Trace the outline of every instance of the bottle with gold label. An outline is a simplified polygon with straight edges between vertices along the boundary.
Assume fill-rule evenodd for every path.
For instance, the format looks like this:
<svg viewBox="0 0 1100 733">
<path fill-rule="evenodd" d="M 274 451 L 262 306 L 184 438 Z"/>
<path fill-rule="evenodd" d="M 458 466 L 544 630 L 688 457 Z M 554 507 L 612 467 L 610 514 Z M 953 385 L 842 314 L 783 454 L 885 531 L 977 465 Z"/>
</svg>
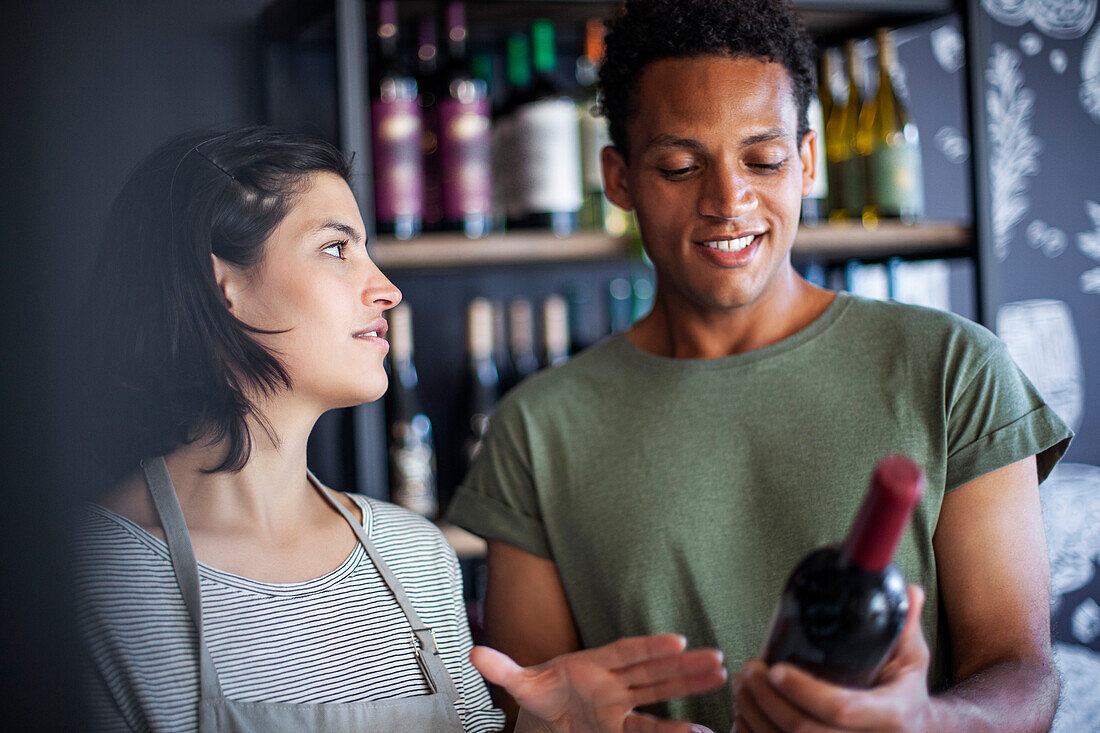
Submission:
<svg viewBox="0 0 1100 733">
<path fill-rule="evenodd" d="M 899 218 L 910 223 L 923 215 L 923 184 L 918 132 L 896 91 L 894 82 L 897 61 L 894 41 L 887 29 L 879 29 L 876 33 L 878 48 L 879 81 L 877 93 L 866 107 L 861 123 L 869 142 L 868 173 L 868 186 L 869 198 L 865 206 L 864 218 Z"/>
<path fill-rule="evenodd" d="M 860 219 L 866 198 L 865 185 L 865 162 L 858 135 L 862 107 L 863 61 L 855 41 L 850 39 L 845 46 L 848 74 L 847 99 L 843 105 L 836 104 L 826 128 L 826 152 L 830 167 L 830 179 L 835 182 L 832 187 L 833 198 L 830 220 Z"/>
</svg>

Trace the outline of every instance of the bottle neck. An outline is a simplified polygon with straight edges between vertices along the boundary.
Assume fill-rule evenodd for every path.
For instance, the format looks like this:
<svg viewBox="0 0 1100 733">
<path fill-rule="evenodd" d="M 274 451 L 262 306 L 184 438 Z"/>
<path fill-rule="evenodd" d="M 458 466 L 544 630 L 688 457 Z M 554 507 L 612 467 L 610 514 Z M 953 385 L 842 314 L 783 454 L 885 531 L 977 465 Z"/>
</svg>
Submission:
<svg viewBox="0 0 1100 733">
<path fill-rule="evenodd" d="M 914 508 L 923 492 L 924 478 L 920 468 L 909 458 L 899 455 L 885 457 L 875 468 L 868 491 L 840 552 L 848 563 L 868 572 L 879 572 L 890 564 Z"/>
</svg>

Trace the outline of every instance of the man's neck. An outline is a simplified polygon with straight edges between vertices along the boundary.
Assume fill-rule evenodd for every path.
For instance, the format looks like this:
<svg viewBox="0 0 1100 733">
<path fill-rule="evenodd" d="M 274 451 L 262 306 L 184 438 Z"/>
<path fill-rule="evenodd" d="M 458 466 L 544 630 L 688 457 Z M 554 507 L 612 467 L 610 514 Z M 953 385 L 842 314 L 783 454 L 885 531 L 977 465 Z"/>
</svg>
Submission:
<svg viewBox="0 0 1100 733">
<path fill-rule="evenodd" d="M 627 337 L 637 347 L 646 352 L 665 357 L 691 359 L 719 358 L 766 347 L 790 337 L 815 321 L 831 304 L 837 294 L 811 285 L 792 271 L 778 285 L 752 303 L 729 309 L 706 308 L 676 301 L 676 297 L 663 292 L 659 285 L 653 311 L 627 331 Z"/>
</svg>

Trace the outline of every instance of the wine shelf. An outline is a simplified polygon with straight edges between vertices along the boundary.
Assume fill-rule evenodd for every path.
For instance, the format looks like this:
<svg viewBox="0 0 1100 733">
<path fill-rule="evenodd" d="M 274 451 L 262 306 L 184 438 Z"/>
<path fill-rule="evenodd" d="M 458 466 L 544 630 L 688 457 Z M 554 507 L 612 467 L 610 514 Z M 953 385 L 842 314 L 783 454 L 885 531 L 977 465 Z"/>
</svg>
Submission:
<svg viewBox="0 0 1100 733">
<path fill-rule="evenodd" d="M 576 261 L 627 258 L 633 251 L 631 240 L 588 231 L 562 239 L 550 233 L 525 231 L 491 235 L 482 239 L 470 239 L 455 233 L 430 233 L 405 242 L 382 236 L 372 248 L 372 256 L 381 269 L 434 269 L 451 267 Z M 872 259 L 897 256 L 964 254 L 972 244 L 973 232 L 969 227 L 957 224 L 930 222 L 912 225 L 884 221 L 872 229 L 855 224 L 828 224 L 800 227 L 793 249 L 795 254 L 833 260 L 849 258 Z"/>
</svg>

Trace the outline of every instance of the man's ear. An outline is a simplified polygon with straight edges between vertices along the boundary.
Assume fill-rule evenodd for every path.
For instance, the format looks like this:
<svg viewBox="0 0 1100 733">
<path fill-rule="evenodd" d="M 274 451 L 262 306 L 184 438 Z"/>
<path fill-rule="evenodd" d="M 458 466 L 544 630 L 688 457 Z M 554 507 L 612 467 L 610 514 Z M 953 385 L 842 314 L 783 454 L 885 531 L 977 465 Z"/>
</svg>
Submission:
<svg viewBox="0 0 1100 733">
<path fill-rule="evenodd" d="M 813 130 L 809 130 L 804 136 L 801 143 L 799 153 L 802 163 L 803 168 L 802 177 L 802 196 L 805 197 L 810 193 L 814 184 L 816 175 L 816 169 L 817 147 L 816 143 L 817 137 L 817 132 Z"/>
<path fill-rule="evenodd" d="M 223 303 L 232 313 L 236 298 L 242 285 L 242 280 L 240 275 L 230 264 L 211 252 L 211 259 L 214 277 L 222 298 Z"/>
<path fill-rule="evenodd" d="M 606 146 L 601 151 L 602 174 L 605 194 L 610 201 L 620 208 L 630 212 L 634 207 L 627 180 L 627 164 L 621 153 L 612 146 Z"/>
</svg>

